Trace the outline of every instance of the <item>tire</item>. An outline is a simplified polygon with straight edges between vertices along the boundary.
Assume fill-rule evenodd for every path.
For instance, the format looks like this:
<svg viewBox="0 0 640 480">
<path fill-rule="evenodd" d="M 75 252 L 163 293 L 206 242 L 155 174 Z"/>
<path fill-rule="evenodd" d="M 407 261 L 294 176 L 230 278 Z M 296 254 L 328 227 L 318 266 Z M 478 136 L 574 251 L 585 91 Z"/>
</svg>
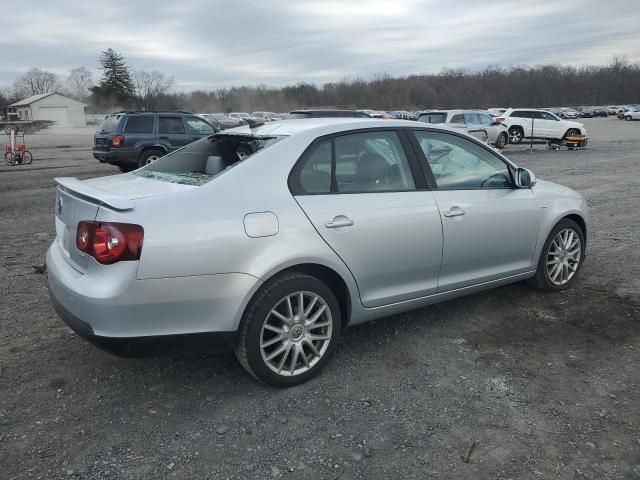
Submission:
<svg viewBox="0 0 640 480">
<path fill-rule="evenodd" d="M 5 154 L 5 161 L 7 165 L 12 166 L 15 164 L 14 156 L 12 153 L 8 152 L 6 153 Z"/>
<path fill-rule="evenodd" d="M 628 121 L 632 121 L 633 119 L 633 117 L 631 116 L 625 116 L 625 120 Z"/>
<path fill-rule="evenodd" d="M 136 168 L 141 168 L 155 161 L 161 157 L 166 153 L 161 150 L 151 149 L 143 152 L 140 156 L 138 162 L 138 167 Z"/>
<path fill-rule="evenodd" d="M 508 133 L 501 133 L 497 138 L 495 143 L 495 147 L 501 150 L 505 147 L 508 142 L 509 138 L 507 134 Z"/>
<path fill-rule="evenodd" d="M 22 155 L 22 163 L 25 164 L 31 164 L 33 160 L 33 157 L 30 151 L 25 150 Z"/>
<path fill-rule="evenodd" d="M 235 349 L 236 356 L 241 365 L 256 378 L 270 385 L 278 387 L 289 387 L 303 383 L 318 373 L 328 361 L 334 352 L 341 329 L 341 315 L 339 305 L 334 294 L 328 286 L 314 277 L 296 272 L 287 272 L 274 278 L 261 287 L 246 307 L 238 332 Z M 302 319 L 298 318 L 299 299 L 302 292 L 303 298 L 303 310 Z M 312 325 L 320 325 L 309 327 L 305 320 L 310 322 L 315 315 L 320 315 Z M 320 338 L 309 338 L 309 334 Z M 291 310 L 287 307 L 291 301 Z"/>
<path fill-rule="evenodd" d="M 582 267 L 585 253 L 585 236 L 580 226 L 573 220 L 566 218 L 559 222 L 552 230 L 545 243 L 539 259 L 535 276 L 528 280 L 529 285 L 541 291 L 552 292 L 564 290 L 573 286 Z M 569 248 L 564 248 L 561 241 L 559 246 L 558 239 L 565 238 L 570 243 Z M 575 254 L 569 255 L 559 252 L 562 251 L 574 252 L 579 249 Z M 573 245 L 577 239 L 579 243 Z M 559 263 L 560 259 L 566 259 Z M 554 265 L 562 265 L 557 267 Z"/>
<path fill-rule="evenodd" d="M 509 143 L 513 144 L 517 144 L 521 143 L 524 137 L 524 132 L 522 128 L 520 127 L 513 127 L 509 129 Z"/>
</svg>

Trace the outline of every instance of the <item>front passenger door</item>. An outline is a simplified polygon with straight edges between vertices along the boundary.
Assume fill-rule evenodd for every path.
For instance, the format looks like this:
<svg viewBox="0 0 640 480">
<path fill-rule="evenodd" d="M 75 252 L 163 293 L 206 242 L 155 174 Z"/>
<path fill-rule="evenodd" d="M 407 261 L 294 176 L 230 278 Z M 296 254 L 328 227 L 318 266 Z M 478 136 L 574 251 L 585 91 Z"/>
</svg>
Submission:
<svg viewBox="0 0 640 480">
<path fill-rule="evenodd" d="M 436 188 L 432 191 L 440 210 L 443 233 L 443 258 L 438 283 L 438 292 L 443 292 L 512 276 L 531 271 L 538 232 L 538 209 L 534 194 L 530 188 L 515 188 L 509 166 L 494 151 L 460 135 L 426 130 L 415 130 L 414 137 L 416 148 L 422 155 Z"/>
</svg>

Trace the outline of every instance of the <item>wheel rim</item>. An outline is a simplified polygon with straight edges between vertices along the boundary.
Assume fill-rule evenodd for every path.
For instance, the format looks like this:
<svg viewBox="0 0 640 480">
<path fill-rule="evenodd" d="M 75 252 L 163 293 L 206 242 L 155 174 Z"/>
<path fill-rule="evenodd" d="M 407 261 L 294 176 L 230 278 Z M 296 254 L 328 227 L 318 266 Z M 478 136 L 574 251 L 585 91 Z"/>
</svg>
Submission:
<svg viewBox="0 0 640 480">
<path fill-rule="evenodd" d="M 514 131 L 510 132 L 510 140 L 515 143 L 519 142 L 521 138 L 521 134 L 519 130 L 512 130 Z"/>
<path fill-rule="evenodd" d="M 160 158 L 160 156 L 156 155 L 152 155 L 148 157 L 147 157 L 145 161 L 145 165 L 152 163 Z"/>
<path fill-rule="evenodd" d="M 560 286 L 565 284 L 571 280 L 577 271 L 581 257 L 581 243 L 580 238 L 574 230 L 570 229 L 564 229 L 555 236 L 549 247 L 547 258 L 547 274 L 550 281 L 555 285 Z"/>
<path fill-rule="evenodd" d="M 286 296 L 276 303 L 267 315 L 263 324 L 260 335 L 260 348 L 262 359 L 272 372 L 284 376 L 297 376 L 310 370 L 319 362 L 326 352 L 331 340 L 333 320 L 329 306 L 323 298 L 315 293 L 307 291 L 299 291 Z"/>
</svg>

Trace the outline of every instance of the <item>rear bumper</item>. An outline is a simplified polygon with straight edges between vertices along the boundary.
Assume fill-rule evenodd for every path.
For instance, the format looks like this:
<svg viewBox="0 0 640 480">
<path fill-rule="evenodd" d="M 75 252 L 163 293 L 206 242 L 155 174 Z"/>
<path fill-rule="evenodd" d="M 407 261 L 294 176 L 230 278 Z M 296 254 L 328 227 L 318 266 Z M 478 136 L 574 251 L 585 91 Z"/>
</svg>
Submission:
<svg viewBox="0 0 640 480">
<path fill-rule="evenodd" d="M 128 148 L 104 150 L 93 148 L 93 157 L 101 162 L 121 165 L 132 165 L 137 164 L 138 158 L 140 154 L 140 150 L 136 148 L 137 149 Z"/>
<path fill-rule="evenodd" d="M 250 275 L 236 273 L 141 280 L 134 278 L 138 262 L 120 262 L 106 267 L 90 259 L 86 272 L 80 273 L 66 261 L 56 239 L 47 254 L 47 263 L 49 290 L 54 307 L 62 319 L 78 334 L 97 343 L 104 339 L 127 343 L 138 342 L 143 338 L 198 334 L 216 335 L 221 338 L 233 338 L 243 311 L 250 297 L 260 285 L 260 280 Z"/>
</svg>

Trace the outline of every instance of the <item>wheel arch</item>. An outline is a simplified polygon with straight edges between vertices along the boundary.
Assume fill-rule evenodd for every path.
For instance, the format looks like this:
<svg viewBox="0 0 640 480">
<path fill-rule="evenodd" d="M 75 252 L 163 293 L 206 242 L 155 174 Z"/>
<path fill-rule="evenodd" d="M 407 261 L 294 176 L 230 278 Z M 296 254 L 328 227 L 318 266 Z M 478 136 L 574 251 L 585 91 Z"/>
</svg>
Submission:
<svg viewBox="0 0 640 480">
<path fill-rule="evenodd" d="M 154 144 L 156 145 L 150 145 L 144 146 L 141 150 L 139 156 L 138 154 L 138 159 L 140 159 L 144 153 L 150 150 L 158 150 L 163 151 L 165 155 L 168 152 L 166 148 L 162 145 Z"/>
<path fill-rule="evenodd" d="M 342 327 L 346 327 L 350 320 L 352 308 L 352 303 L 351 292 L 344 278 L 337 272 L 328 266 L 317 263 L 298 263 L 287 267 L 277 271 L 264 280 L 263 285 L 267 283 L 273 278 L 286 272 L 297 272 L 312 276 L 320 280 L 330 288 L 336 297 L 340 308 L 342 320 Z"/>
<path fill-rule="evenodd" d="M 572 213 L 563 217 L 556 222 L 556 224 L 565 219 L 570 219 L 577 223 L 581 229 L 585 240 L 585 249 L 587 242 L 588 234 L 586 220 L 580 215 L 576 213 Z"/>
</svg>

